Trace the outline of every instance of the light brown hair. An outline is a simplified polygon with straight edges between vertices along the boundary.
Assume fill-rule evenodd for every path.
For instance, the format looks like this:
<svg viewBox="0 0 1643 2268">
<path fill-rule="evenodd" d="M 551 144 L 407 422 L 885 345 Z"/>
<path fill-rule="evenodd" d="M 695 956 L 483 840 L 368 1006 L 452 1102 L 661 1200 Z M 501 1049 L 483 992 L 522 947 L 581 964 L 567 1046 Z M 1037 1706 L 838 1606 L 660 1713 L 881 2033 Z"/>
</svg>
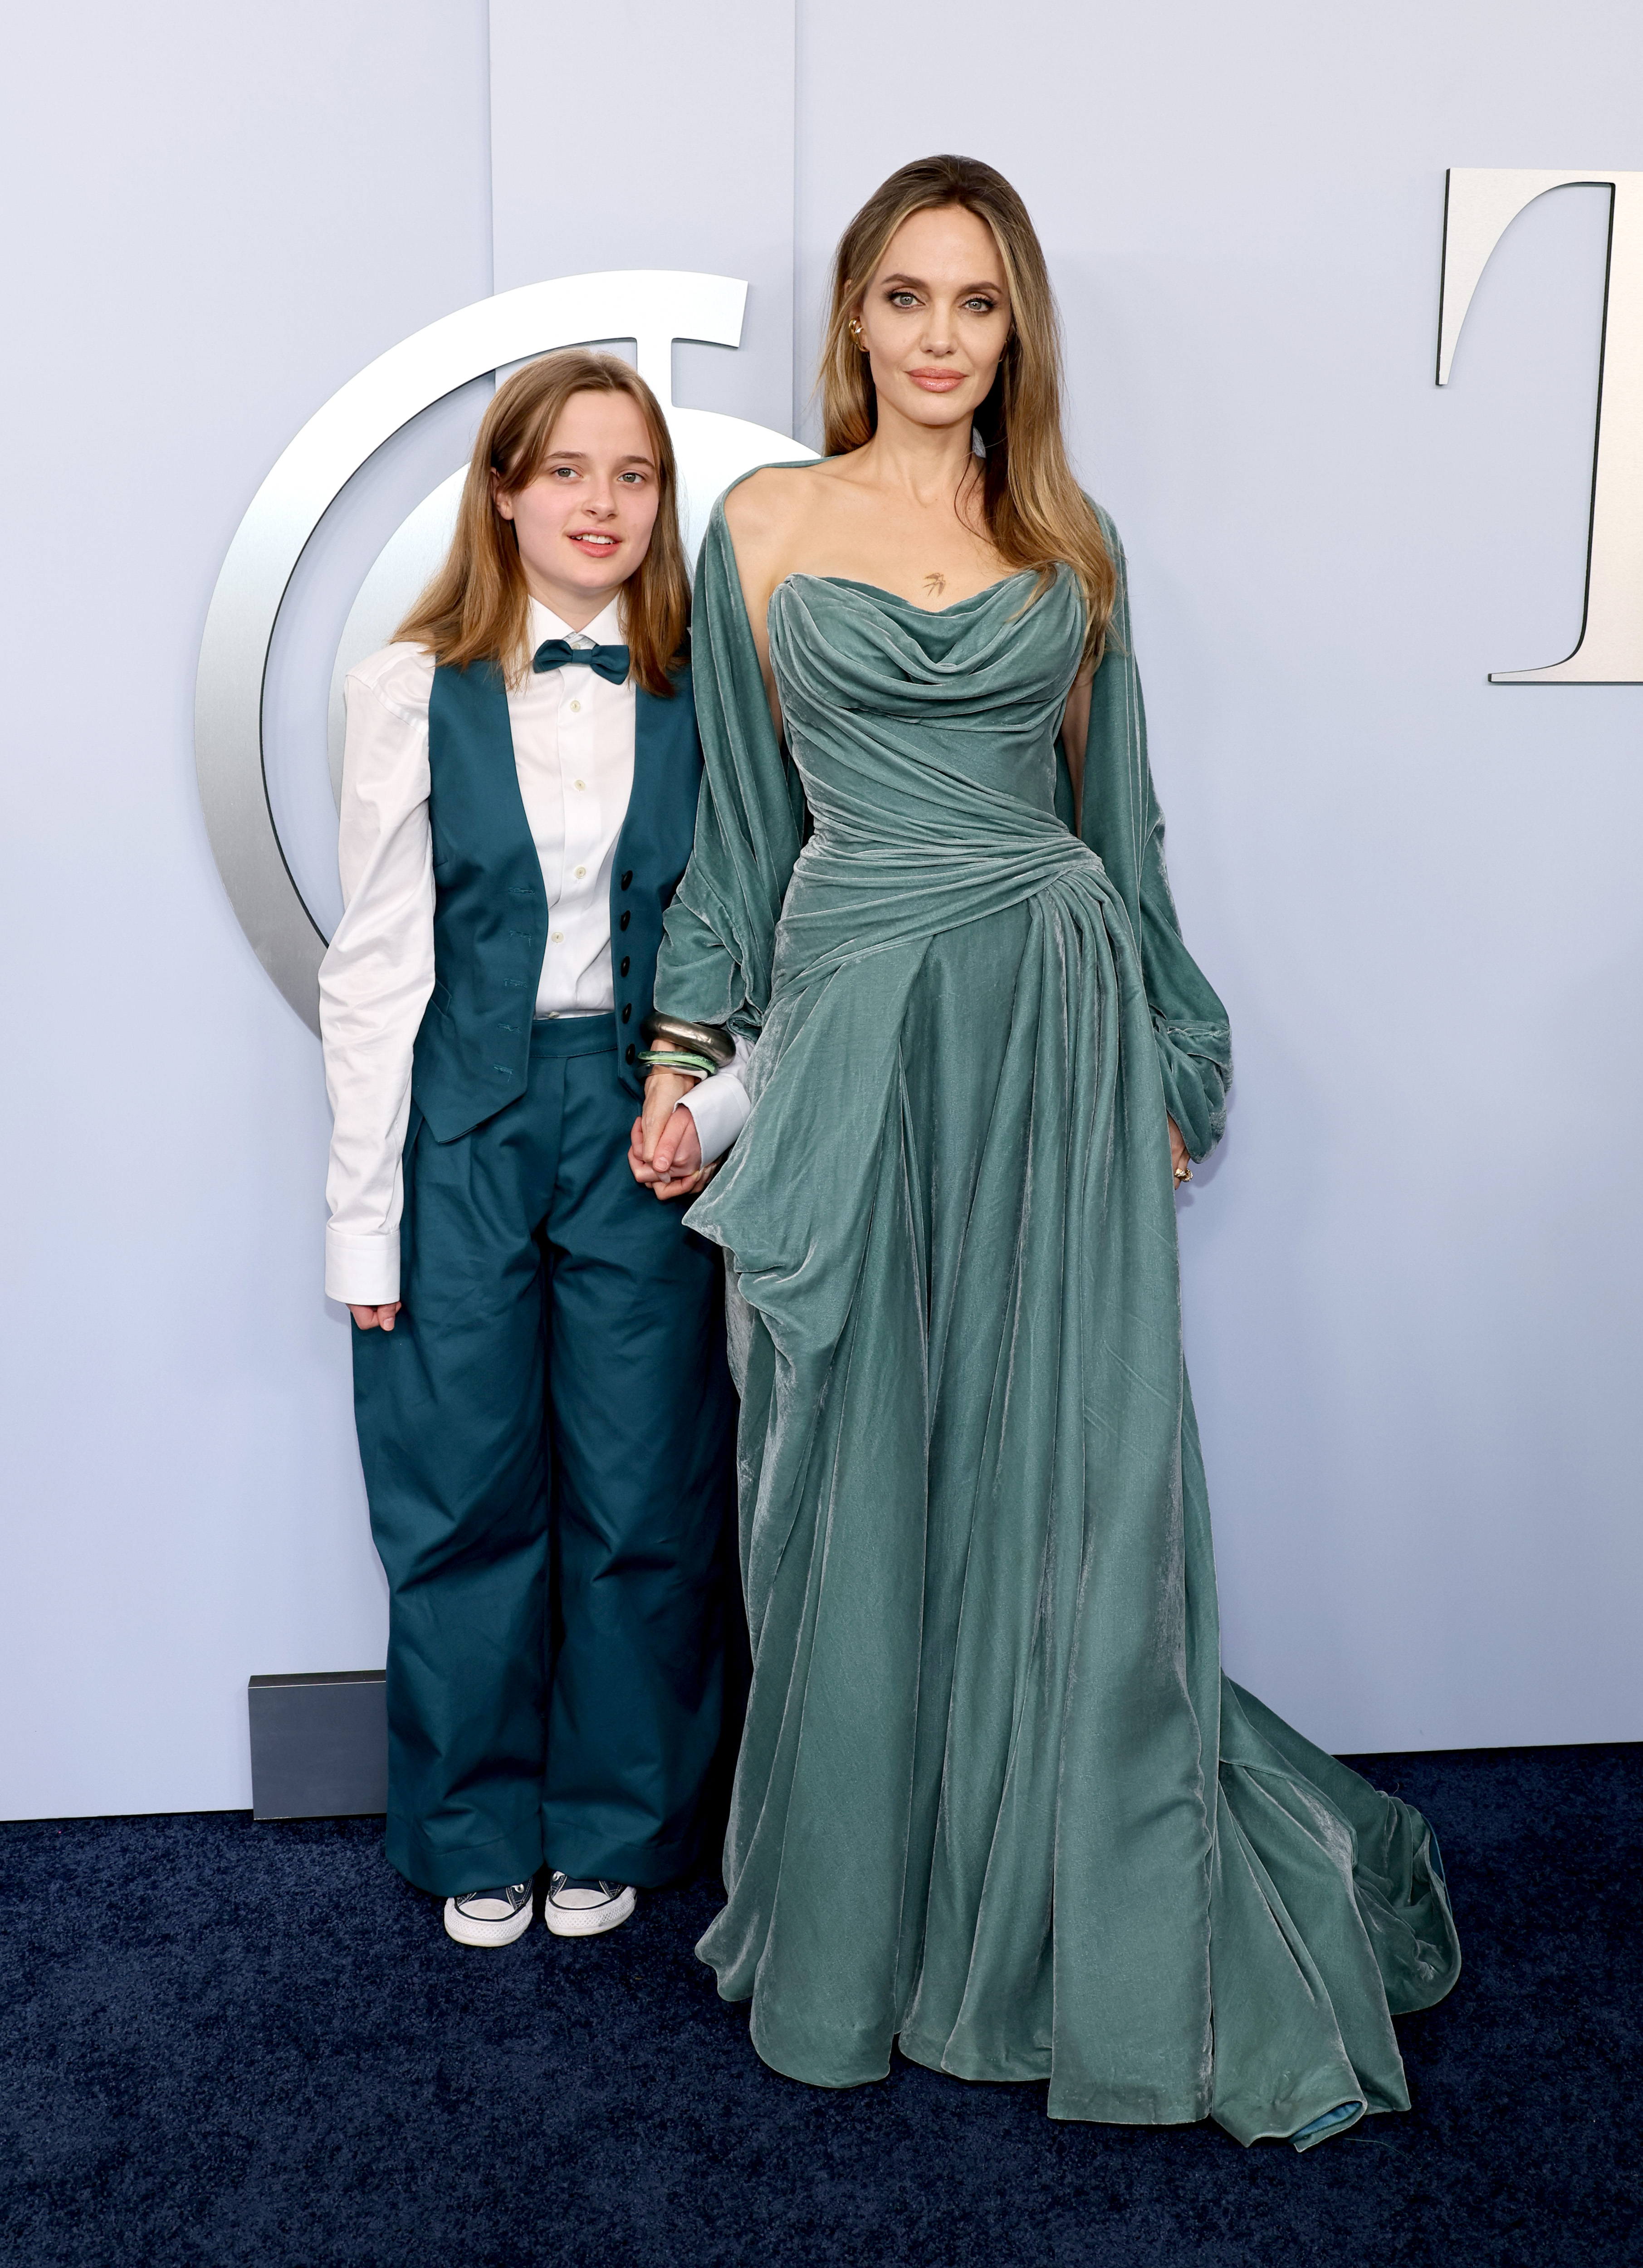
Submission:
<svg viewBox="0 0 1643 2268">
<path fill-rule="evenodd" d="M 1116 592 L 1116 570 L 1098 519 L 1072 475 L 1062 428 L 1063 369 L 1060 324 L 1043 250 L 1022 200 L 1001 173 L 979 160 L 940 154 L 902 166 L 876 190 L 843 232 L 834 262 L 831 306 L 821 353 L 818 386 L 822 405 L 824 455 L 842 454 L 865 445 L 877 429 L 877 401 L 867 356 L 855 345 L 848 328 L 896 232 L 915 212 L 960 206 L 984 221 L 995 239 L 1011 301 L 1013 325 L 993 386 L 974 422 L 985 452 L 982 505 L 992 544 L 1009 567 L 1039 571 L 1035 599 L 1047 588 L 1058 562 L 1070 565 L 1083 587 L 1087 617 L 1087 658 L 1099 659 Z"/>
<path fill-rule="evenodd" d="M 645 558 L 623 586 L 623 623 L 634 681 L 652 695 L 670 696 L 674 688 L 668 672 L 682 661 L 690 604 L 684 551 L 678 526 L 676 467 L 666 420 L 651 388 L 626 362 L 608 353 L 579 348 L 553 352 L 517 372 L 498 388 L 478 430 L 447 558 L 394 636 L 428 647 L 440 664 L 458 667 L 493 659 L 514 682 L 529 665 L 528 593 L 514 525 L 496 510 L 496 494 L 514 495 L 534 481 L 550 453 L 554 429 L 567 401 L 578 393 L 627 394 L 644 415 L 656 462 L 659 493 L 656 520 Z"/>
</svg>

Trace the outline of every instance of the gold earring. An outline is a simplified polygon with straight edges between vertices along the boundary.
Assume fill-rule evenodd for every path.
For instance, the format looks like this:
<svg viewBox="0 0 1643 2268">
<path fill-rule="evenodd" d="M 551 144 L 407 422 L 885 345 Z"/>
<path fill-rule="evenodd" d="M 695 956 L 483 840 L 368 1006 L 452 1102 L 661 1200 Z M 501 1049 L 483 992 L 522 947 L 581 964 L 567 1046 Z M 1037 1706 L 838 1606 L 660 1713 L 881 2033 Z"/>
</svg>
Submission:
<svg viewBox="0 0 1643 2268">
<path fill-rule="evenodd" d="M 868 351 L 858 318 L 851 318 L 849 324 L 849 333 L 860 351 L 865 353 Z"/>
</svg>

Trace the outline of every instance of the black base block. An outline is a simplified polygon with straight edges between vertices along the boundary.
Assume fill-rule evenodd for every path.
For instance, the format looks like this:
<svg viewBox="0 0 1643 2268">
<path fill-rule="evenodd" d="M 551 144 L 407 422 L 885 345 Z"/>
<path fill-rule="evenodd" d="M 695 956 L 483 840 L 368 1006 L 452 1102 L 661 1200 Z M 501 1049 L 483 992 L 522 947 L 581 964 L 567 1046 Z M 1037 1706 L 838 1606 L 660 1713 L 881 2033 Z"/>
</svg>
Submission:
<svg viewBox="0 0 1643 2268">
<path fill-rule="evenodd" d="M 383 1814 L 388 1787 L 384 1671 L 253 1676 L 247 1686 L 254 1818 L 272 1820 Z"/>
</svg>

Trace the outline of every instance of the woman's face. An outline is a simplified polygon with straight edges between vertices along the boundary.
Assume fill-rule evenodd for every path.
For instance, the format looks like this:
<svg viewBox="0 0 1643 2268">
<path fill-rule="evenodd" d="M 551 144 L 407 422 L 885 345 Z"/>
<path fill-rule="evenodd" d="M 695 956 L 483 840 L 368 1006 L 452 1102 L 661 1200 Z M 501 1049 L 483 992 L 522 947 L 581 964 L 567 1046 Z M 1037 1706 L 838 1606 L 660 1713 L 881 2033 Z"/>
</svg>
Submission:
<svg viewBox="0 0 1643 2268">
<path fill-rule="evenodd" d="M 858 319 L 869 357 L 882 421 L 886 405 L 920 426 L 969 424 L 990 392 L 1010 331 L 1011 308 L 995 238 L 984 220 L 963 207 L 945 207 L 917 212 L 897 230 L 859 303 Z"/>
<path fill-rule="evenodd" d="M 534 481 L 519 490 L 495 495 L 497 512 L 515 526 L 520 556 L 531 593 L 574 629 L 582 629 L 637 570 L 648 551 L 659 504 L 659 470 L 646 422 L 637 402 L 625 393 L 580 392 L 568 399 L 555 425 L 546 461 Z"/>
</svg>

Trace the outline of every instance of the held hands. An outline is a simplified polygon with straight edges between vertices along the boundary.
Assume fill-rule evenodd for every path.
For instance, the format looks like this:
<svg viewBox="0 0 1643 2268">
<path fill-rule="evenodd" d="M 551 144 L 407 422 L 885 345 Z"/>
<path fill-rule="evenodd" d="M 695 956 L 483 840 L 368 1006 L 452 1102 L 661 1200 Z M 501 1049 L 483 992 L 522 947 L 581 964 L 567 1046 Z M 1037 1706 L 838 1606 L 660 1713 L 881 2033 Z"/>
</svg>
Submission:
<svg viewBox="0 0 1643 2268">
<path fill-rule="evenodd" d="M 693 1116 L 679 1105 L 697 1082 L 684 1073 L 656 1069 L 647 1076 L 642 1116 L 635 1121 L 631 1134 L 630 1164 L 634 1178 L 664 1201 L 696 1195 L 711 1177 L 716 1166 L 702 1164 L 699 1139 Z"/>
</svg>

